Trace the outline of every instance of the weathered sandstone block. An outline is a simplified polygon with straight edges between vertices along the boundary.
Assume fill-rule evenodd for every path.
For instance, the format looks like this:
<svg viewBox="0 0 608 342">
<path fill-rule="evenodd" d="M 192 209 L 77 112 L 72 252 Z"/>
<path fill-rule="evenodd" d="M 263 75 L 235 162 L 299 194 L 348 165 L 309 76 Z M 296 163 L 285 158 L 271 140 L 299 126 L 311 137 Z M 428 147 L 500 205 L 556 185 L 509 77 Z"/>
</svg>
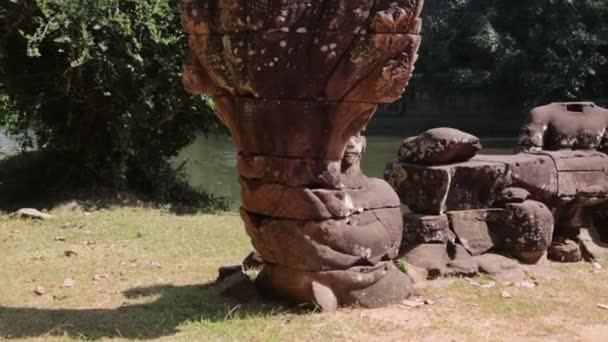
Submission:
<svg viewBox="0 0 608 342">
<path fill-rule="evenodd" d="M 403 142 L 399 151 L 399 158 L 401 162 L 428 165 L 438 165 L 461 162 L 471 159 L 481 148 L 481 144 L 479 138 L 467 133 L 451 128 L 436 128 L 427 131 L 415 137 L 408 138 Z"/>
<path fill-rule="evenodd" d="M 330 311 L 341 305 L 359 304 L 368 308 L 397 302 L 410 294 L 409 278 L 385 260 L 395 257 L 402 239 L 402 221 L 398 196 L 384 181 L 366 178 L 360 171 L 359 163 L 365 148 L 365 139 L 360 135 L 380 103 L 393 102 L 401 96 L 411 78 L 420 44 L 422 0 L 283 1 L 207 0 L 182 0 L 182 23 L 189 35 L 189 55 L 183 70 L 184 87 L 191 93 L 212 95 L 220 119 L 229 128 L 238 152 L 238 168 L 241 178 L 243 217 L 247 231 L 266 264 L 258 282 L 292 299 L 319 304 Z"/>
</svg>

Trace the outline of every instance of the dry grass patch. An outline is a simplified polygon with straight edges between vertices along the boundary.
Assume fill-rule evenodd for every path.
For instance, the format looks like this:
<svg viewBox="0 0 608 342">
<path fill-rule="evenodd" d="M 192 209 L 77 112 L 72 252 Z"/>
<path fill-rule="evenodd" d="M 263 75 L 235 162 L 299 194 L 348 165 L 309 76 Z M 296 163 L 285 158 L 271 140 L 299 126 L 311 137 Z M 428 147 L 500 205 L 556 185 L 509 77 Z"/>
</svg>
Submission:
<svg viewBox="0 0 608 342">
<path fill-rule="evenodd" d="M 268 303 L 238 303 L 221 298 L 213 284 L 218 266 L 240 262 L 252 249 L 237 214 L 179 216 L 155 209 L 117 207 L 88 213 L 81 210 L 58 209 L 52 212 L 57 218 L 44 221 L 32 221 L 5 215 L 0 217 L 0 280 L 0 340 L 72 341 L 85 339 L 195 341 L 314 341 L 318 340 L 371 341 L 469 340 L 473 341 L 552 338 L 557 340 L 590 339 L 608 326 L 608 310 L 600 309 L 597 304 L 608 304 L 608 270 L 595 271 L 590 264 L 550 265 L 550 276 L 537 276 L 537 288 L 496 285 L 487 289 L 460 278 L 445 288 L 423 290 L 421 295 L 435 303 L 417 308 L 400 305 L 374 310 L 346 309 L 331 315 Z M 475 282 L 485 284 L 490 281 L 485 277 L 478 277 Z M 512 298 L 503 298 L 502 291 L 508 291 Z"/>
</svg>

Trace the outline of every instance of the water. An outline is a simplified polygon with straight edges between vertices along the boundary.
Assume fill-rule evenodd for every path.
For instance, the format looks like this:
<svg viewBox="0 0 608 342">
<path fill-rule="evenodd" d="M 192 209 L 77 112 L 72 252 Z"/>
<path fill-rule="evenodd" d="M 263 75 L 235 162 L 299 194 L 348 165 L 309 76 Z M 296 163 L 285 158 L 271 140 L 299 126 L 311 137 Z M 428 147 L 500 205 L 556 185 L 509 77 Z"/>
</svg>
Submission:
<svg viewBox="0 0 608 342">
<path fill-rule="evenodd" d="M 183 164 L 183 169 L 191 184 L 195 187 L 217 196 L 228 197 L 234 202 L 234 209 L 238 208 L 240 195 L 240 191 L 236 166 L 236 150 L 230 137 L 226 135 L 211 135 L 207 137 L 199 136 L 194 143 L 182 150 L 173 162 L 176 167 Z M 420 133 L 413 131 L 400 135 L 390 131 L 388 135 L 385 129 L 372 132 L 368 135 L 367 149 L 362 162 L 362 169 L 368 176 L 382 178 L 386 163 L 396 158 L 398 149 L 402 141 L 406 137 Z M 512 149 L 515 145 L 515 139 L 490 138 L 492 139 L 481 139 L 485 148 L 482 152 L 488 154 L 505 154 L 512 153 Z M 0 159 L 6 156 L 18 152 L 18 144 L 0 128 Z M 400 130 L 399 126 L 394 129 Z"/>
<path fill-rule="evenodd" d="M 17 142 L 11 137 L 7 136 L 7 135 L 4 129 L 0 127 L 0 159 L 8 155 L 14 154 L 18 152 L 19 148 Z"/>
<path fill-rule="evenodd" d="M 239 205 L 240 191 L 236 166 L 236 151 L 230 137 L 213 135 L 208 137 L 201 136 L 190 146 L 184 149 L 175 161 L 176 166 L 186 161 L 184 169 L 192 185 L 207 192 L 212 193 L 218 196 L 228 197 L 233 200 L 235 208 Z M 397 152 L 402 140 L 413 133 L 402 137 L 390 135 L 369 135 L 367 141 L 367 149 L 362 162 L 362 169 L 368 176 L 382 178 L 386 164 L 397 157 Z M 483 139 L 484 148 L 483 153 L 490 154 L 510 154 L 515 143 L 514 139 Z"/>
</svg>

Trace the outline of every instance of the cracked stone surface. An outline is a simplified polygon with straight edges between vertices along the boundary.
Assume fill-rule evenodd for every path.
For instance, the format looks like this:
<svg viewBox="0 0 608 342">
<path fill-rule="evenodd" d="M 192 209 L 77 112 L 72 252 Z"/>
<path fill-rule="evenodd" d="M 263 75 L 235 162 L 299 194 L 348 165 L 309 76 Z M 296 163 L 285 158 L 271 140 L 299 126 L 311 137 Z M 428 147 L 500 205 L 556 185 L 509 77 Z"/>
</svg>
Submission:
<svg viewBox="0 0 608 342">
<path fill-rule="evenodd" d="M 276 292 L 289 298 L 317 304 L 327 310 L 351 304 L 373 307 L 398 302 L 411 293 L 409 278 L 392 266 L 390 260 L 396 257 L 403 235 L 399 198 L 386 181 L 366 177 L 360 170 L 360 159 L 365 150 L 365 139 L 361 134 L 379 104 L 398 100 L 408 84 L 417 59 L 420 42 L 422 0 L 283 1 L 261 0 L 182 0 L 182 23 L 189 35 L 189 55 L 183 69 L 184 89 L 194 94 L 206 94 L 213 98 L 219 118 L 229 128 L 237 148 L 242 200 L 242 217 L 253 244 L 265 263 L 260 283 Z"/>
</svg>

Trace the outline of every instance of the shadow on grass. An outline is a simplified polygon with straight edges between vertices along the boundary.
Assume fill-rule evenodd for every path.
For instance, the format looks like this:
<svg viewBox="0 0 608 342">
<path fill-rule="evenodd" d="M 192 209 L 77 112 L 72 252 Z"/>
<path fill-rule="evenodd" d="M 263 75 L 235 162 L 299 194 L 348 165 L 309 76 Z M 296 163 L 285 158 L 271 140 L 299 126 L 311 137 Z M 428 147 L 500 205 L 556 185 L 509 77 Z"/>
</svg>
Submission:
<svg viewBox="0 0 608 342">
<path fill-rule="evenodd" d="M 0 339 L 23 339 L 50 336 L 65 336 L 88 339 L 115 338 L 139 339 L 140 340 L 153 339 L 178 333 L 178 327 L 184 323 L 205 321 L 213 323 L 218 323 L 250 317 L 263 317 L 288 311 L 278 304 L 255 302 L 243 305 L 226 303 L 219 295 L 217 288 L 212 284 L 198 286 L 178 286 L 166 285 L 132 289 L 124 293 L 125 297 L 132 300 L 143 300 L 150 296 L 150 303 L 127 305 L 114 309 L 47 309 L 0 307 Z M 304 310 L 294 311 L 289 311 L 293 313 L 304 313 Z"/>
</svg>

